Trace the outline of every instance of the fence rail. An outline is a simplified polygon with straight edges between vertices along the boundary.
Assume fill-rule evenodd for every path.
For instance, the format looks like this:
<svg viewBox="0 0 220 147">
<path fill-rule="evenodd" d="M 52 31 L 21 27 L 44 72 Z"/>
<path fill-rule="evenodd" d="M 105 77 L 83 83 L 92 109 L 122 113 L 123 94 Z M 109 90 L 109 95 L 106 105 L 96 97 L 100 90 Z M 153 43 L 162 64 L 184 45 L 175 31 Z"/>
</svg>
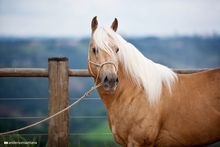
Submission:
<svg viewBox="0 0 220 147">
<path fill-rule="evenodd" d="M 48 69 L 44 68 L 0 68 L 0 77 L 48 77 Z M 68 75 L 71 77 L 91 77 L 87 69 L 69 69 L 68 71 Z M 174 72 L 181 74 L 190 74 L 205 71 L 210 70 L 207 68 L 203 68 L 205 69 L 173 69 Z"/>
<path fill-rule="evenodd" d="M 48 77 L 49 73 L 48 75 L 48 69 L 44 68 L 0 68 L 0 77 Z M 90 77 L 90 75 L 88 71 L 89 70 L 83 69 L 69 69 L 68 74 L 69 76 L 74 77 Z"/>
<path fill-rule="evenodd" d="M 48 99 L 49 104 L 48 109 L 49 116 L 63 109 L 68 106 L 69 100 L 76 100 L 76 98 L 69 98 L 69 81 L 69 77 L 91 77 L 87 69 L 68 69 L 68 58 L 48 58 L 48 69 L 44 68 L 0 68 L 0 77 L 44 77 L 48 78 L 49 88 L 49 98 L 1 98 L 0 101 L 6 100 L 40 100 L 38 99 L 44 100 Z M 68 122 L 69 124 L 69 118 L 108 118 L 105 116 L 69 116 L 68 111 L 48 121 L 48 134 L 43 134 L 48 136 L 48 143 L 49 147 L 53 147 L 64 146 L 68 147 L 68 143 L 69 135 L 92 135 L 96 134 L 101 135 L 108 135 L 112 133 L 69 133 Z M 173 71 L 177 73 L 183 74 L 187 74 L 200 72 L 205 71 L 210 69 L 174 69 Z M 15 117 L 12 119 L 40 119 L 46 117 L 44 116 L 40 117 Z M 87 98 L 84 100 L 100 100 L 100 98 Z M 0 117 L 0 119 L 11 119 L 13 118 Z"/>
</svg>

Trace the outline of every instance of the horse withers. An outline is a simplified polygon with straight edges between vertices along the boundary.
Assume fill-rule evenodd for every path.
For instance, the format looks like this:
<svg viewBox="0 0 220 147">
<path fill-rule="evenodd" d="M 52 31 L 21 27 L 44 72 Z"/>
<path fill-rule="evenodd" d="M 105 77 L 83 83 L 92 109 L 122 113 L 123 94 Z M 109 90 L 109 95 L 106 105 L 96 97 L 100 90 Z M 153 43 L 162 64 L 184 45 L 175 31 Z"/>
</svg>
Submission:
<svg viewBox="0 0 220 147">
<path fill-rule="evenodd" d="M 199 146 L 208 145 L 220 141 L 220 68 L 215 69 L 199 73 L 183 75 L 175 73 L 170 69 L 162 65 L 153 62 L 145 57 L 131 44 L 125 41 L 121 36 L 116 33 L 118 26 L 118 22 L 116 18 L 110 27 L 98 27 L 97 17 L 94 17 L 91 24 L 92 32 L 92 36 L 90 42 L 88 61 L 88 69 L 96 84 L 103 84 L 97 90 L 106 108 L 108 117 L 108 121 L 114 140 L 119 144 L 123 146 L 133 147 L 146 146 L 160 146 L 158 147 L 172 146 L 176 147 L 181 146 Z"/>
</svg>

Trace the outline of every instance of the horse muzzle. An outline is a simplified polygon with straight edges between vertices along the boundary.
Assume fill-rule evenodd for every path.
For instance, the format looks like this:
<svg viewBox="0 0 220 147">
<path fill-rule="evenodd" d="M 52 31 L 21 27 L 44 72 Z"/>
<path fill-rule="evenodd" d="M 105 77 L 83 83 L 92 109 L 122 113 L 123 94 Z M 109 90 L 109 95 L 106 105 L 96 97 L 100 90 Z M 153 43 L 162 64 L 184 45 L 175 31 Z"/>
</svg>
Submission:
<svg viewBox="0 0 220 147">
<path fill-rule="evenodd" d="M 114 91 L 116 88 L 119 82 L 118 76 L 115 74 L 105 74 L 107 75 L 103 76 L 102 81 L 101 80 L 104 90 L 107 91 Z"/>
</svg>

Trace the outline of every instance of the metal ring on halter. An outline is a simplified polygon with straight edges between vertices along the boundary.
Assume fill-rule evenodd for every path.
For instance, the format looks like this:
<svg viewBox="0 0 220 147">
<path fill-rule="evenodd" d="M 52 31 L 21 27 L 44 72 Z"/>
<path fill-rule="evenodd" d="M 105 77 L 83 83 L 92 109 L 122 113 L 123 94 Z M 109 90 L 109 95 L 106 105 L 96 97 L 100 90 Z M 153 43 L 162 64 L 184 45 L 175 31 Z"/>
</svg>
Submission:
<svg viewBox="0 0 220 147">
<path fill-rule="evenodd" d="M 105 62 L 101 64 L 98 64 L 89 60 L 88 61 L 88 62 L 100 67 L 98 72 L 97 76 L 94 75 L 91 69 L 90 63 L 89 65 L 89 69 L 93 77 L 97 78 L 96 79 L 95 86 L 97 83 L 97 82 L 99 75 L 100 72 L 102 67 L 106 64 L 112 64 L 116 67 L 115 68 L 117 74 L 118 69 L 114 62 L 110 61 Z"/>
</svg>

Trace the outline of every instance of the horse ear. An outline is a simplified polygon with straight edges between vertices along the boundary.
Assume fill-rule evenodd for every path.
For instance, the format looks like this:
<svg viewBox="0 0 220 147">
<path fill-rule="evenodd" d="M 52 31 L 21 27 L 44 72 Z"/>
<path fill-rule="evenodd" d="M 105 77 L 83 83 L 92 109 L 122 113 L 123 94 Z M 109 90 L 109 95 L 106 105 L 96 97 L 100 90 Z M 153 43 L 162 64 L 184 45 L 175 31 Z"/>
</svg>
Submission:
<svg viewBox="0 0 220 147">
<path fill-rule="evenodd" d="M 97 28 L 98 26 L 97 16 L 95 16 L 92 20 L 91 27 L 92 31 L 92 35 Z"/>
<path fill-rule="evenodd" d="M 112 23 L 111 27 L 116 33 L 118 26 L 118 21 L 116 17 L 113 23 Z"/>
</svg>

